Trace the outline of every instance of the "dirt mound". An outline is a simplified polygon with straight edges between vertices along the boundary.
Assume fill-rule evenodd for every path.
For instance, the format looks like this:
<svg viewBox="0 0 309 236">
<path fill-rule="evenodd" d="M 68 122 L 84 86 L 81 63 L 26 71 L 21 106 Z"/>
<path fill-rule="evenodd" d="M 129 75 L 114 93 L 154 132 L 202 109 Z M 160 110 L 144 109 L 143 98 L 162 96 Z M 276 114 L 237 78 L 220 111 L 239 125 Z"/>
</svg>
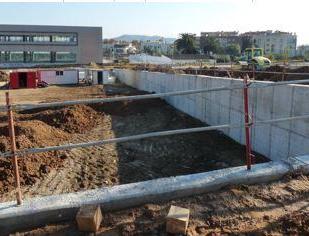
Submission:
<svg viewBox="0 0 309 236">
<path fill-rule="evenodd" d="M 29 118 L 42 121 L 49 125 L 63 130 L 70 133 L 83 133 L 89 130 L 94 127 L 97 123 L 98 119 L 100 118 L 96 111 L 90 107 L 85 105 L 77 105 L 63 108 L 55 110 L 47 110 L 36 113 L 34 113 L 29 116 L 21 117 L 21 119 L 29 119 Z"/>
<path fill-rule="evenodd" d="M 56 129 L 48 125 L 41 121 L 37 120 L 27 121 L 18 122 L 15 126 L 15 131 L 17 148 L 19 149 L 23 148 L 40 147 L 47 145 L 57 145 L 62 141 L 68 139 L 68 134 L 58 129 Z M 0 129 L 0 151 L 3 152 L 10 150 L 10 145 L 6 145 L 6 141 L 9 141 L 8 136 L 8 127 L 3 125 Z M 26 142 L 25 138 L 28 140 Z"/>
<path fill-rule="evenodd" d="M 15 125 L 16 139 L 16 144 L 18 149 L 37 147 L 41 147 L 47 145 L 57 145 L 68 139 L 68 134 L 50 126 L 41 121 L 36 120 L 32 121 L 23 121 Z M 35 183 L 37 179 L 48 173 L 52 168 L 56 168 L 62 165 L 63 161 L 66 157 L 62 152 L 54 151 L 56 152 L 50 152 L 20 157 L 19 162 L 21 181 L 21 185 L 30 185 Z M 13 190 L 14 184 L 13 166 L 10 158 L 0 158 L 0 192 L 7 192 Z M 7 126 L 0 126 L 0 151 L 5 152 L 10 150 L 10 143 L 8 135 L 8 130 Z"/>
<path fill-rule="evenodd" d="M 96 111 L 90 107 L 83 105 L 77 105 L 58 109 L 54 109 L 39 111 L 29 111 L 18 114 L 14 114 L 14 116 L 17 121 L 15 125 L 16 141 L 17 149 L 22 149 L 58 145 L 70 139 L 71 133 L 82 133 L 89 130 L 95 126 L 100 117 Z M 19 163 L 21 182 L 22 185 L 31 185 L 33 184 L 44 175 L 48 173 L 52 170 L 62 166 L 64 158 L 66 159 L 64 152 L 54 151 L 55 152 L 50 152 L 28 155 L 20 158 Z M 14 183 L 13 167 L 10 158 L 0 158 L 0 192 L 7 192 L 13 190 Z M 0 125 L 0 151 L 5 152 L 10 150 L 10 143 L 7 124 L 4 122 Z M 3 121 L 7 121 L 4 115 Z"/>
</svg>

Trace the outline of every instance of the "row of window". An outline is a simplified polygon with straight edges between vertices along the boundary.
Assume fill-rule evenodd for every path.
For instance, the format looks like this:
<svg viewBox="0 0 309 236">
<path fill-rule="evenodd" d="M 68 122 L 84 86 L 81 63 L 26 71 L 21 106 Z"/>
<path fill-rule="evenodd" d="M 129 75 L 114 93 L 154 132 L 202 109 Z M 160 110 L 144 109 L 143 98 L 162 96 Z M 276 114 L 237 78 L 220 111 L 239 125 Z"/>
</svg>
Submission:
<svg viewBox="0 0 309 236">
<path fill-rule="evenodd" d="M 21 63 L 42 62 L 76 62 L 76 55 L 75 53 L 67 52 L 35 52 L 25 51 L 27 52 L 19 51 L 10 52 L 8 51 L 1 51 L 0 54 L 0 63 L 9 63 L 13 62 L 16 63 L 20 62 Z"/>
<path fill-rule="evenodd" d="M 77 35 L 75 34 L 71 34 L 69 35 L 0 35 L 0 43 L 68 43 L 72 43 L 76 44 L 77 42 Z"/>
</svg>

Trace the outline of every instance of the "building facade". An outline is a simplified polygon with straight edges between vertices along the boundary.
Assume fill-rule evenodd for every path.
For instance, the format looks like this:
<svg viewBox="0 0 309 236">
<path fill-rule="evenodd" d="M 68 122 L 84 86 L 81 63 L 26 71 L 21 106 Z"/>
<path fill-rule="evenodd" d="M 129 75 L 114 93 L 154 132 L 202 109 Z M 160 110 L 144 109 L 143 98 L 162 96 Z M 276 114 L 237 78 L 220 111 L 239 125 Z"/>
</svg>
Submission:
<svg viewBox="0 0 309 236">
<path fill-rule="evenodd" d="M 173 55 L 173 49 L 174 51 L 173 45 L 175 44 L 166 42 L 164 39 L 160 39 L 162 40 L 150 41 L 142 41 L 141 44 L 141 51 L 145 53 L 149 52 L 149 51 L 156 55 L 161 55 L 159 54 L 168 55 Z"/>
<path fill-rule="evenodd" d="M 64 26 L 48 26 L 26 25 L 0 25 L 0 65 L 33 65 L 50 64 L 87 64 L 91 62 L 102 63 L 103 58 L 102 43 L 102 27 L 86 27 Z"/>
<path fill-rule="evenodd" d="M 200 47 L 202 51 L 204 47 L 206 42 L 206 37 L 212 37 L 218 40 L 221 47 L 224 48 L 232 44 L 239 44 L 242 50 L 243 50 L 247 47 L 255 46 L 263 49 L 266 55 L 275 54 L 288 54 L 288 56 L 295 56 L 297 52 L 297 36 L 295 33 L 267 30 L 269 31 L 262 31 L 248 32 L 240 34 L 236 31 L 229 31 L 207 32 L 201 32 L 200 41 Z"/>
<path fill-rule="evenodd" d="M 138 50 L 132 43 L 122 42 L 113 42 L 111 43 L 103 42 L 103 54 L 105 57 L 122 58 L 128 57 L 128 56 L 132 54 L 136 54 L 138 51 Z"/>
<path fill-rule="evenodd" d="M 246 36 L 250 38 L 252 43 L 255 47 L 263 48 L 266 55 L 273 54 L 286 54 L 289 56 L 294 56 L 296 55 L 297 43 L 297 37 L 295 33 L 268 30 L 268 31 L 247 32 L 241 35 L 242 36 Z"/>
<path fill-rule="evenodd" d="M 215 32 L 201 32 L 200 39 L 200 47 L 203 51 L 204 45 L 205 47 L 206 38 L 211 37 L 212 37 L 218 40 L 219 43 L 222 48 L 226 48 L 228 46 L 232 44 L 240 44 L 240 40 L 239 35 L 237 31 L 219 31 Z"/>
<path fill-rule="evenodd" d="M 298 56 L 302 56 L 308 58 L 309 58 L 309 45 L 301 45 L 299 46 L 298 46 L 297 50 L 297 54 Z"/>
</svg>

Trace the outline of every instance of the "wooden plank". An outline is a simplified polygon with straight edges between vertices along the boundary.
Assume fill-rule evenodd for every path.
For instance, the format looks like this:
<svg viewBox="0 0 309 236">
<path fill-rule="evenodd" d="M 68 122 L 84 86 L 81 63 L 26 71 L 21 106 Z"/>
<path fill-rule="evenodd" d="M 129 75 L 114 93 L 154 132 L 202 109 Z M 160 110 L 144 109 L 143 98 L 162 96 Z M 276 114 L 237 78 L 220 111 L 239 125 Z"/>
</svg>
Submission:
<svg viewBox="0 0 309 236">
<path fill-rule="evenodd" d="M 166 218 L 166 231 L 167 233 L 178 234 L 186 234 L 187 228 L 188 227 L 190 210 L 188 209 L 175 206 L 171 205 L 169 212 Z"/>
<path fill-rule="evenodd" d="M 99 229 L 102 219 L 102 215 L 101 211 L 100 206 L 94 205 L 85 205 L 87 206 L 82 206 L 79 210 L 76 216 L 76 220 L 80 231 L 97 232 Z"/>
</svg>

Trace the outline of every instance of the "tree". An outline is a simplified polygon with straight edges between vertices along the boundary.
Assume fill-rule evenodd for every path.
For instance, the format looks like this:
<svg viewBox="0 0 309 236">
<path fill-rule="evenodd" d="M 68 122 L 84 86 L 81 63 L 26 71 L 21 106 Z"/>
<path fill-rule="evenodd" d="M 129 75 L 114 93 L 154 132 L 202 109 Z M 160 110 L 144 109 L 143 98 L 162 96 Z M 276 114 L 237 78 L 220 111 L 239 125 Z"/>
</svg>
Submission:
<svg viewBox="0 0 309 236">
<path fill-rule="evenodd" d="M 197 52 L 195 40 L 195 35 L 187 33 L 184 33 L 180 35 L 181 37 L 175 41 L 176 48 L 183 54 L 197 54 Z"/>
<path fill-rule="evenodd" d="M 202 45 L 203 43 L 203 49 L 204 53 L 208 54 L 211 53 L 215 53 L 215 54 L 223 52 L 222 51 L 222 49 L 218 40 L 215 38 L 211 36 L 204 38 Z"/>
<path fill-rule="evenodd" d="M 145 47 L 144 49 L 144 53 L 151 55 L 155 55 L 153 54 L 155 53 L 153 49 L 149 47 Z"/>
<path fill-rule="evenodd" d="M 242 41 L 241 43 L 242 47 L 241 45 L 241 51 L 243 51 L 247 48 L 251 48 L 252 46 L 252 40 L 248 37 L 243 37 L 241 41 Z"/>
<path fill-rule="evenodd" d="M 238 44 L 231 44 L 227 46 L 225 50 L 225 53 L 233 57 L 239 56 L 241 52 L 240 45 Z"/>
</svg>

